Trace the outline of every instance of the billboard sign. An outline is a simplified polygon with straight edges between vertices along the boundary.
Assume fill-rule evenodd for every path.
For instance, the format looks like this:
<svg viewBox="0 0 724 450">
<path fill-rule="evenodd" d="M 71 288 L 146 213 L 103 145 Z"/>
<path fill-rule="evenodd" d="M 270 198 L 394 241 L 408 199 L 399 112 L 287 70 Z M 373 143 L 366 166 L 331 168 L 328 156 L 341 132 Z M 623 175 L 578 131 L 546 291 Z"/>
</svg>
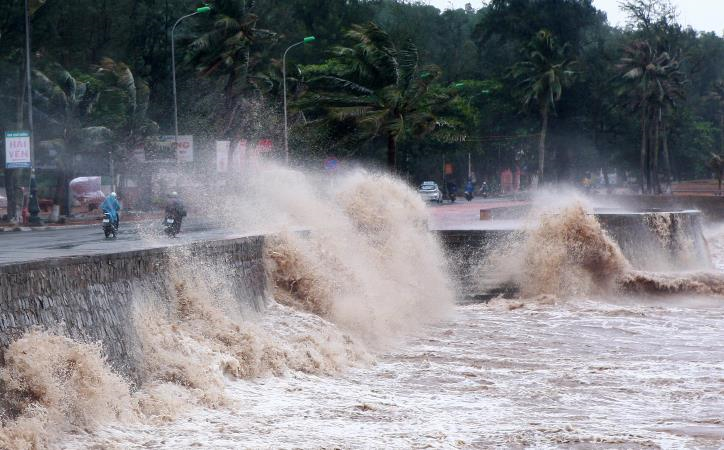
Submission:
<svg viewBox="0 0 724 450">
<path fill-rule="evenodd" d="M 23 168 L 31 168 L 30 145 L 30 134 L 26 131 L 16 131 L 14 132 L 5 132 L 5 141 L 6 163 L 5 167 L 8 169 Z"/>
</svg>

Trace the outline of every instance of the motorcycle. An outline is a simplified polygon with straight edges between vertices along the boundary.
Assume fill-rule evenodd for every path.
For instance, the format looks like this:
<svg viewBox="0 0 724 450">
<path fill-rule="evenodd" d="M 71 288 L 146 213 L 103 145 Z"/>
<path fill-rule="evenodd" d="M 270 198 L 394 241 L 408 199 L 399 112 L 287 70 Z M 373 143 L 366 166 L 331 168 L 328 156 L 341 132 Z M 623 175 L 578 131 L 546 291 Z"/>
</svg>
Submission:
<svg viewBox="0 0 724 450">
<path fill-rule="evenodd" d="M 483 198 L 487 198 L 489 195 L 490 190 L 487 184 L 485 183 L 484 182 L 479 191 L 479 194 L 481 194 Z"/>
<path fill-rule="evenodd" d="M 111 218 L 109 213 L 105 212 L 102 221 L 102 228 L 104 232 L 105 238 L 108 239 L 109 237 L 116 238 L 117 231 L 117 227 Z"/>
<path fill-rule="evenodd" d="M 181 222 L 173 216 L 167 215 L 164 221 L 165 230 L 166 235 L 172 238 L 176 237 L 176 236 L 180 231 Z"/>
<path fill-rule="evenodd" d="M 473 199 L 474 195 L 473 190 L 474 192 L 474 188 L 472 183 L 468 183 L 465 188 L 464 192 L 464 196 L 467 201 L 469 202 Z"/>
</svg>

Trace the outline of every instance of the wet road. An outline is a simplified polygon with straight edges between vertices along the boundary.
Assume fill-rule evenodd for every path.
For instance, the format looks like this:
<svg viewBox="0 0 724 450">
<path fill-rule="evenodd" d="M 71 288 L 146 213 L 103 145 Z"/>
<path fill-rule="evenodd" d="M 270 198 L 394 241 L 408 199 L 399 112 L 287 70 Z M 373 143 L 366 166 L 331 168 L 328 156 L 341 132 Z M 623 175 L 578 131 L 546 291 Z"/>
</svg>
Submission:
<svg viewBox="0 0 724 450">
<path fill-rule="evenodd" d="M 508 199 L 473 198 L 470 202 L 461 197 L 454 203 L 445 203 L 441 205 L 431 204 L 429 227 L 433 231 L 450 230 L 507 230 L 520 228 L 520 220 L 480 220 L 480 210 L 485 209 L 506 208 L 524 205 L 527 203 Z"/>
<path fill-rule="evenodd" d="M 178 245 L 207 240 L 234 238 L 260 233 L 261 231 L 241 233 L 204 220 L 191 219 L 184 223 L 183 232 L 175 239 L 168 239 L 162 232 L 162 227 L 158 220 L 122 224 L 117 239 L 104 239 L 100 224 L 70 228 L 20 232 L 10 232 L 0 233 L 0 266 L 22 262 L 28 262 L 51 258 L 87 255 L 107 254 Z M 514 229 L 519 226 L 519 221 L 507 220 L 495 220 L 481 221 L 479 217 L 481 209 L 519 205 L 521 203 L 506 200 L 474 198 L 472 202 L 460 201 L 453 204 L 447 203 L 430 207 L 430 229 L 435 231 L 440 230 L 485 230 Z"/>
<path fill-rule="evenodd" d="M 158 220 L 143 222 L 122 224 L 117 239 L 105 239 L 100 225 L 79 227 L 77 228 L 23 232 L 8 232 L 0 234 L 0 266 L 21 262 L 28 262 L 51 258 L 85 255 L 106 254 L 186 244 L 201 241 L 241 237 L 243 235 L 210 223 L 190 220 L 184 224 L 183 232 L 174 239 L 167 238 L 162 232 L 162 227 Z"/>
</svg>

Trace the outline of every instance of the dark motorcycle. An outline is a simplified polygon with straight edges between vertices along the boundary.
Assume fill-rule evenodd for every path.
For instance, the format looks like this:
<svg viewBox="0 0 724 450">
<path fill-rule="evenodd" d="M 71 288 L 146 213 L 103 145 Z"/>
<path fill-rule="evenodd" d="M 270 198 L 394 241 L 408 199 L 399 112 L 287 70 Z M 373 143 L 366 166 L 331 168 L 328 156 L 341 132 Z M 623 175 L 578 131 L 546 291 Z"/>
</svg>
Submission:
<svg viewBox="0 0 724 450">
<path fill-rule="evenodd" d="M 482 195 L 483 198 L 487 198 L 489 196 L 490 190 L 487 184 L 488 183 L 483 183 L 478 193 Z"/>
<path fill-rule="evenodd" d="M 473 182 L 468 182 L 468 183 L 465 188 L 464 193 L 464 198 L 469 202 L 473 199 L 474 195 L 474 187 L 472 183 Z"/>
<path fill-rule="evenodd" d="M 105 238 L 108 239 L 109 237 L 116 238 L 117 230 L 117 226 L 111 218 L 109 213 L 105 212 L 102 221 L 102 228 L 104 232 Z"/>
<path fill-rule="evenodd" d="M 174 238 L 180 231 L 181 223 L 180 219 L 171 215 L 167 215 L 164 220 L 164 225 L 165 229 L 164 230 L 167 236 Z"/>
<path fill-rule="evenodd" d="M 447 191 L 448 197 L 451 203 L 454 203 L 456 199 L 457 193 L 457 185 L 453 182 L 448 182 L 447 185 Z"/>
</svg>

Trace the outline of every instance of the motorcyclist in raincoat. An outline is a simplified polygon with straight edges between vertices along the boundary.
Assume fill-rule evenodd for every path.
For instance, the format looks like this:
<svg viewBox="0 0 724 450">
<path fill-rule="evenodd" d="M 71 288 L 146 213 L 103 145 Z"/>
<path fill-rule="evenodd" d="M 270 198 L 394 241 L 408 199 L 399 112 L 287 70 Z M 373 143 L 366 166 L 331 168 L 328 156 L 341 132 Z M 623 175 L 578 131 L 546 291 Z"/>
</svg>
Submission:
<svg viewBox="0 0 724 450">
<path fill-rule="evenodd" d="M 119 211 L 121 210 L 121 206 L 117 199 L 117 196 L 115 192 L 112 192 L 104 201 L 101 205 L 101 209 L 104 213 L 108 213 L 116 229 L 119 225 Z"/>
<path fill-rule="evenodd" d="M 183 203 L 180 199 L 177 192 L 173 192 L 168 195 L 167 204 L 166 202 L 165 211 L 166 217 L 172 217 L 176 222 L 177 230 L 180 231 L 181 223 L 183 219 L 188 214 Z"/>
</svg>

